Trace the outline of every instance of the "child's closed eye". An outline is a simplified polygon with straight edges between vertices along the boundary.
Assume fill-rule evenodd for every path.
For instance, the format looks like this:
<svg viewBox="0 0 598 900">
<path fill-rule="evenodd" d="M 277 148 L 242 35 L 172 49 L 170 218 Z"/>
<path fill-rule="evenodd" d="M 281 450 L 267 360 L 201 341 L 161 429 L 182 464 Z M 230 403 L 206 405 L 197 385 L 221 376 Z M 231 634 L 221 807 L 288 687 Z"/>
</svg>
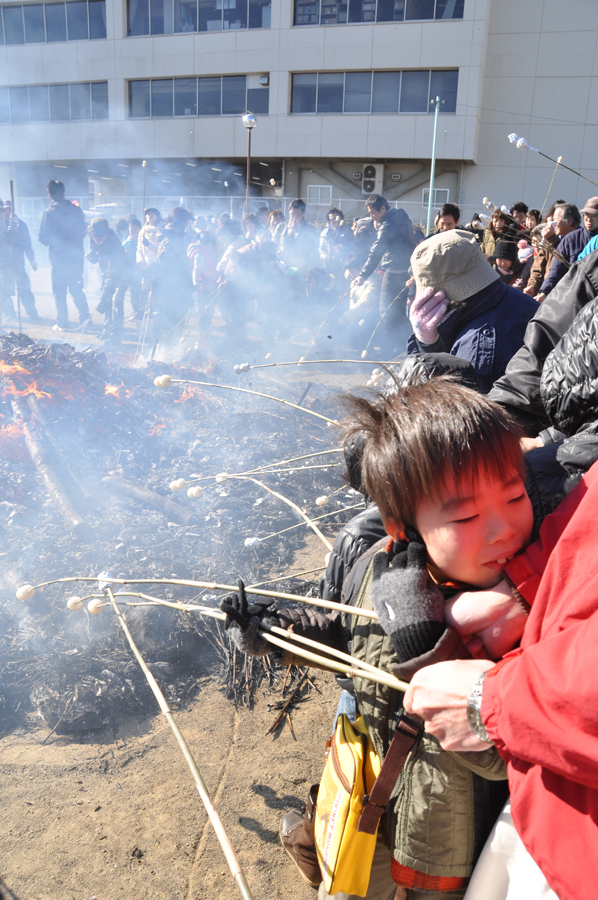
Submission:
<svg viewBox="0 0 598 900">
<path fill-rule="evenodd" d="M 478 517 L 477 514 L 462 519 L 454 520 L 454 524 L 465 524 L 469 523 L 473 521 Z"/>
</svg>

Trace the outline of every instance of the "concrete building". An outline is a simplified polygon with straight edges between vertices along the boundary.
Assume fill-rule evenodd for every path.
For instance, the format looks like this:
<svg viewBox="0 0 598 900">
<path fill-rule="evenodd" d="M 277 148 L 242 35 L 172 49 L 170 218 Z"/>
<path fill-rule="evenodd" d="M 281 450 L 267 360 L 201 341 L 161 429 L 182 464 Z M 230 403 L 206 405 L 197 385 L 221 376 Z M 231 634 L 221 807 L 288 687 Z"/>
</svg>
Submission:
<svg viewBox="0 0 598 900">
<path fill-rule="evenodd" d="M 247 136 L 240 117 L 248 109 L 259 118 L 252 139 L 252 191 L 264 197 L 301 195 L 317 207 L 340 199 L 356 208 L 372 187 L 407 207 L 421 208 L 429 181 L 435 96 L 442 97 L 437 140 L 436 203 L 451 201 L 479 211 L 484 194 L 500 205 L 524 198 L 531 206 L 541 206 L 549 190 L 555 164 L 536 153 L 510 144 L 506 136 L 515 130 L 533 146 L 598 181 L 598 3 L 594 0 L 456 0 L 74 0 L 2 5 L 0 61 L 0 196 L 13 178 L 18 198 L 42 198 L 49 177 L 62 177 L 69 193 L 90 205 L 133 197 L 144 196 L 243 195 Z M 562 168 L 556 174 L 550 195 L 582 203 L 598 189 Z"/>
</svg>

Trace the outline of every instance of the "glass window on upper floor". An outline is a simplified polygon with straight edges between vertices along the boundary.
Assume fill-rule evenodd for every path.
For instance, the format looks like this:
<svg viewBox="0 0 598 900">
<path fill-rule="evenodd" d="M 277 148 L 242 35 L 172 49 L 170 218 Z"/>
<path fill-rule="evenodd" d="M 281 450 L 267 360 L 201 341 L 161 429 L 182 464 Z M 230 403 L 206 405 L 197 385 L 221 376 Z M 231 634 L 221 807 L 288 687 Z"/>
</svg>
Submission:
<svg viewBox="0 0 598 900">
<path fill-rule="evenodd" d="M 106 38 L 106 17 L 105 0 L 68 0 L 68 2 L 38 3 L 12 5 L 1 5 L 0 10 L 0 44 L 14 45 L 63 41 L 74 41 Z"/>
<path fill-rule="evenodd" d="M 387 22 L 459 19 L 463 18 L 465 0 L 295 0 L 295 25 L 321 25 L 376 22 Z"/>
<path fill-rule="evenodd" d="M 0 124 L 13 123 L 79 121 L 101 120 L 108 118 L 108 89 L 107 82 L 81 83 L 9 87 L 0 87 Z"/>
<path fill-rule="evenodd" d="M 291 113 L 328 114 L 333 113 L 426 113 L 434 111 L 433 101 L 438 95 L 442 101 L 440 113 L 456 113 L 458 70 L 404 70 L 400 71 L 388 71 L 292 74 Z"/>
<path fill-rule="evenodd" d="M 129 81 L 129 117 L 134 118 L 200 116 L 240 115 L 248 111 L 261 115 L 267 115 L 269 110 L 269 88 L 259 85 L 258 76 L 233 75 L 235 76 L 216 76 L 193 78 L 176 78 Z"/>
<path fill-rule="evenodd" d="M 129 36 L 203 32 L 254 28 L 270 28 L 271 0 L 128 0 L 128 32 Z"/>
</svg>

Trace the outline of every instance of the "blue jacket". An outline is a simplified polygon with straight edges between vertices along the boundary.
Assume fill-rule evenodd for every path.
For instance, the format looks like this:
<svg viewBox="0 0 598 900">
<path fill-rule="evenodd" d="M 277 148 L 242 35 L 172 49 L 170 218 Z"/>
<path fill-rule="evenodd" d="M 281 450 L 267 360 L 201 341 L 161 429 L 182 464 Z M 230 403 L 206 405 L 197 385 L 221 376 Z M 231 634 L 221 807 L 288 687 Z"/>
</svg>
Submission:
<svg viewBox="0 0 598 900">
<path fill-rule="evenodd" d="M 577 259 L 578 261 L 584 258 L 598 248 L 598 234 L 595 234 L 590 240 L 578 256 Z"/>
<path fill-rule="evenodd" d="M 424 352 L 446 352 L 470 361 L 476 372 L 480 391 L 487 394 L 496 380 L 504 374 L 508 362 L 522 345 L 527 323 L 538 310 L 538 303 L 517 289 L 505 284 L 497 277 L 496 281 L 467 299 L 463 305 L 452 310 L 438 327 L 439 338 L 434 345 L 418 343 L 413 333 L 408 341 L 407 350 L 409 354 Z"/>
<path fill-rule="evenodd" d="M 558 246 L 558 254 L 568 261 L 566 266 L 555 254 L 548 274 L 540 288 L 540 293 L 548 294 L 565 275 L 568 272 L 571 265 L 576 262 L 580 253 L 588 243 L 592 235 L 586 228 L 582 226 L 563 237 Z"/>
</svg>

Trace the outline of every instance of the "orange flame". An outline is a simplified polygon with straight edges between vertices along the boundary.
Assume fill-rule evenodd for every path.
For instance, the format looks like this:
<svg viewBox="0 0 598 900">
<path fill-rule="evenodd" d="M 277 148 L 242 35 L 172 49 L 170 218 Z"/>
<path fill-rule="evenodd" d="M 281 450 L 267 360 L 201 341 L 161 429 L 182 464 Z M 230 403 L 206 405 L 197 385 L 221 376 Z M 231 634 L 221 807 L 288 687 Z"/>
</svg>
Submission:
<svg viewBox="0 0 598 900">
<path fill-rule="evenodd" d="M 148 431 L 148 436 L 159 436 L 167 426 L 166 423 L 160 422 L 157 421 L 157 416 L 154 413 L 154 417 L 156 420 L 156 422 L 152 425 Z"/>
<path fill-rule="evenodd" d="M 10 383 L 4 386 L 2 390 L 2 398 L 9 395 L 23 397 L 32 394 L 38 398 L 51 398 L 52 395 L 38 387 L 37 382 L 34 380 L 29 383 L 24 383 L 22 388 L 18 388 L 14 383 Z M 9 376 L 19 375 L 22 383 L 24 382 L 23 376 L 31 376 L 31 372 L 25 368 L 18 362 L 12 363 L 8 363 L 4 360 L 0 360 L 0 376 Z"/>
<path fill-rule="evenodd" d="M 199 388 L 192 385 L 190 385 L 182 392 L 178 399 L 175 400 L 174 403 L 179 403 L 184 402 L 192 398 L 200 399 L 206 397 L 206 393 Z"/>
</svg>

